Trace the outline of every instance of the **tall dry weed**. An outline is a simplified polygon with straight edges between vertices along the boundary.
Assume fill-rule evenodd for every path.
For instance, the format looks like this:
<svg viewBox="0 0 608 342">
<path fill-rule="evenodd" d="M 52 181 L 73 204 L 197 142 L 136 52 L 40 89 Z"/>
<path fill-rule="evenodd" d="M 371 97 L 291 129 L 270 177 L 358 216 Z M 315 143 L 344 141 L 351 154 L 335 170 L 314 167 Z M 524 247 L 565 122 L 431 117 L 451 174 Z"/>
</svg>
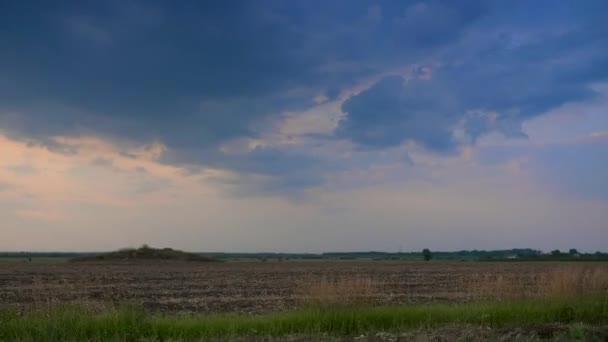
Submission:
<svg viewBox="0 0 608 342">
<path fill-rule="evenodd" d="M 373 302 L 374 298 L 382 293 L 380 284 L 369 278 L 345 277 L 330 279 L 325 278 L 319 279 L 311 279 L 298 283 L 295 293 L 298 304 L 303 305 L 325 306 L 332 305 L 342 305 L 369 304 Z"/>
<path fill-rule="evenodd" d="M 570 266 L 571 267 L 563 267 L 557 270 L 545 274 L 541 277 L 541 281 L 539 289 L 539 293 L 545 296 L 557 296 L 580 295 L 605 292 L 608 290 L 608 272 L 606 268 L 594 267 L 587 267 L 583 268 Z"/>
<path fill-rule="evenodd" d="M 557 297 L 604 293 L 608 293 L 608 268 L 599 266 L 592 266 L 582 267 L 578 265 L 570 265 L 537 274 L 507 274 L 493 273 L 473 275 L 466 280 L 466 295 L 468 299 L 476 300 L 483 299 L 507 299 L 541 297 Z"/>
</svg>

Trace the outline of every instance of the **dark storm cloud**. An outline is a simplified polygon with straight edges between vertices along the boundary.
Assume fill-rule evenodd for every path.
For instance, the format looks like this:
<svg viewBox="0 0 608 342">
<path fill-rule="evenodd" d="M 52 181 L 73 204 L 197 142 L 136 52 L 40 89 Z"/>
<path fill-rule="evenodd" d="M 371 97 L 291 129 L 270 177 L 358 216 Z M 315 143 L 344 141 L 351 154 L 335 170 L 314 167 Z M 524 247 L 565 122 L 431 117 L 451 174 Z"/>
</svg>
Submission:
<svg viewBox="0 0 608 342">
<path fill-rule="evenodd" d="M 447 63 L 433 71 L 430 79 L 416 77 L 407 81 L 400 77 L 389 77 L 380 81 L 364 92 L 347 100 L 341 109 L 348 115 L 341 121 L 337 131 L 338 136 L 348 138 L 364 148 L 384 148 L 398 145 L 407 140 L 413 140 L 433 151 L 444 152 L 452 150 L 458 144 L 453 138 L 453 131 L 462 124 L 465 131 L 473 141 L 485 134 L 496 131 L 510 137 L 525 137 L 522 127 L 524 121 L 544 113 L 565 103 L 589 99 L 597 94 L 590 87 L 593 83 L 605 80 L 608 72 L 606 63 L 595 63 L 601 60 L 608 60 L 608 39 L 604 36 L 590 38 L 595 32 L 579 30 L 566 33 L 533 38 L 541 41 L 517 42 L 517 35 L 501 33 L 488 43 L 480 44 L 478 52 L 455 63 Z"/>
<path fill-rule="evenodd" d="M 322 185 L 325 173 L 337 170 L 340 166 L 336 161 L 310 155 L 303 150 L 283 149 L 268 147 L 257 147 L 249 151 L 225 154 L 214 150 L 210 150 L 198 155 L 199 160 L 205 161 L 205 165 L 209 165 L 220 168 L 240 171 L 244 176 L 238 179 L 216 179 L 216 181 L 232 186 L 237 190 L 230 190 L 237 193 L 244 192 L 248 193 L 259 192 L 274 194 L 298 193 L 303 189 Z M 166 157 L 163 161 L 169 163 L 174 163 L 185 158 L 174 154 Z M 200 171 L 196 169 L 190 170 L 195 173 Z M 185 152 L 190 156 L 192 151 Z M 256 184 L 243 184 L 252 182 Z"/>
<path fill-rule="evenodd" d="M 339 136 L 348 137 L 361 146 L 371 148 L 385 148 L 399 145 L 406 139 L 412 139 L 433 150 L 448 150 L 452 147 L 450 128 L 454 121 L 449 99 L 438 100 L 439 89 L 433 88 L 436 84 L 431 82 L 417 80 L 405 83 L 403 77 L 395 76 L 382 80 L 364 92 L 347 100 L 341 108 L 347 115 L 340 123 L 337 132 Z"/>
<path fill-rule="evenodd" d="M 209 146 L 231 137 L 250 134 L 249 125 L 258 118 L 309 103 L 315 94 L 326 89 L 329 94 L 358 77 L 385 68 L 387 62 L 418 54 L 420 49 L 446 41 L 478 15 L 481 10 L 471 2 L 454 5 L 450 2 L 379 2 L 374 16 L 369 3 L 364 1 L 287 3 L 275 1 L 252 2 L 242 1 L 212 2 L 33 2 L 3 3 L 0 31 L 0 47 L 3 57 L 0 67 L 0 104 L 3 113 L 20 113 L 17 119 L 0 118 L 2 126 L 39 138 L 54 134 L 68 134 L 89 129 L 108 134 L 143 139 L 160 138 L 171 146 Z M 420 20 L 434 15 L 443 20 L 435 25 Z M 284 93 L 288 89 L 310 89 L 304 92 Z M 346 69 L 335 65 L 352 65 Z"/>
<path fill-rule="evenodd" d="M 186 1 L 5 1 L 0 3 L 0 130 L 4 133 L 62 150 L 50 137 L 93 133 L 100 136 L 126 138 L 144 143 L 159 139 L 174 152 L 164 162 L 216 166 L 274 177 L 276 188 L 303 187 L 321 183 L 323 170 L 332 169 L 331 163 L 286 149 L 260 150 L 229 157 L 218 152 L 218 145 L 232 138 L 257 135 L 254 128 L 266 125 L 269 116 L 310 106 L 315 95 L 324 94 L 333 100 L 342 89 L 351 87 L 363 78 L 420 61 L 431 56 L 442 65 L 429 80 L 388 78 L 343 104 L 347 116 L 336 132 L 364 148 L 381 149 L 412 139 L 434 151 L 449 152 L 457 146 L 450 133 L 461 120 L 472 140 L 494 129 L 510 136 L 521 136 L 521 122 L 560 104 L 593 96 L 587 85 L 607 76 L 606 27 L 601 14 L 605 8 L 601 1 L 553 3 L 549 2 L 437 1 L 227 1 Z M 538 28 L 558 32 L 546 37 L 538 34 Z M 468 38 L 471 31 L 489 39 Z M 508 29 L 521 28 L 524 38 Z M 492 119 L 487 112 L 497 112 L 499 117 Z"/>
</svg>

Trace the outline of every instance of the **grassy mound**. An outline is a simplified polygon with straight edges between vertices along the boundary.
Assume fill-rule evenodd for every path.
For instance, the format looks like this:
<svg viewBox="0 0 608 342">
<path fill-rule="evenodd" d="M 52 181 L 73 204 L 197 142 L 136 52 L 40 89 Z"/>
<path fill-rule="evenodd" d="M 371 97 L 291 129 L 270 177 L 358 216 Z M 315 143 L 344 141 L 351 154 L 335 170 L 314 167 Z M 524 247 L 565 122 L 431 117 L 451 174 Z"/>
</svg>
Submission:
<svg viewBox="0 0 608 342">
<path fill-rule="evenodd" d="M 210 257 L 168 248 L 157 249 L 145 245 L 137 249 L 133 248 L 123 249 L 117 251 L 96 255 L 79 257 L 71 259 L 70 261 L 78 262 L 93 261 L 175 261 L 184 261 L 207 262 L 218 261 L 215 259 Z"/>
</svg>

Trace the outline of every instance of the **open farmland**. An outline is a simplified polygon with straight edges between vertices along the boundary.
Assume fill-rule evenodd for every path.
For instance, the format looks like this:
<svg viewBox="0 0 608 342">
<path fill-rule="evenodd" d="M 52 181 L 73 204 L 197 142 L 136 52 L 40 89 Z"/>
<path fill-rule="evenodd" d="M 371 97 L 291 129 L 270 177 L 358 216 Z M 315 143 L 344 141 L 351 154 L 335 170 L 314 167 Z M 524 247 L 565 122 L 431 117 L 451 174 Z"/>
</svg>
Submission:
<svg viewBox="0 0 608 342">
<path fill-rule="evenodd" d="M 591 291 L 606 291 L 608 284 L 608 263 L 547 263 L 399 262 L 345 261 L 308 261 L 252 262 L 201 263 L 169 262 L 128 264 L 124 263 L 0 263 L 0 303 L 6 307 L 28 308 L 62 304 L 78 304 L 102 309 L 131 303 L 153 311 L 169 313 L 182 312 L 213 313 L 222 312 L 259 313 L 291 310 L 308 304 L 359 303 L 382 305 L 468 302 L 483 299 L 505 299 L 551 295 L 584 294 Z"/>
</svg>

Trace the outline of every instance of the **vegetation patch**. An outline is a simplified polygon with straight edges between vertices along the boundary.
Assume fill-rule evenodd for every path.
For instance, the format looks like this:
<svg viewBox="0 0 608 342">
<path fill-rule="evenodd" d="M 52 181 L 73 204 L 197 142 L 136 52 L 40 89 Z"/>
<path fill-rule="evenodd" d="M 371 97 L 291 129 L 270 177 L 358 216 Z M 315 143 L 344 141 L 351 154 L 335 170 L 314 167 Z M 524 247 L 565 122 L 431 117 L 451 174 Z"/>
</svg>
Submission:
<svg viewBox="0 0 608 342">
<path fill-rule="evenodd" d="M 132 248 L 124 249 L 112 252 L 95 255 L 84 256 L 71 259 L 70 261 L 77 262 L 98 261 L 96 262 L 111 261 L 182 261 L 209 262 L 218 261 L 218 260 L 210 257 L 198 254 L 186 252 L 169 248 L 158 249 L 144 245 L 141 247 L 136 249 Z"/>
<path fill-rule="evenodd" d="M 106 311 L 99 313 L 81 307 L 59 307 L 23 312 L 7 309 L 0 310 L 0 340 L 34 340 L 57 341 L 92 340 L 134 340 L 139 339 L 162 340 L 193 340 L 209 337 L 244 336 L 285 336 L 297 334 L 347 336 L 357 336 L 374 332 L 400 332 L 424 328 L 439 328 L 452 325 L 485 327 L 494 329 L 549 324 L 583 324 L 595 326 L 605 326 L 608 322 L 608 303 L 606 295 L 573 298 L 535 299 L 501 302 L 374 307 L 362 306 L 309 308 L 291 312 L 260 315 L 240 315 L 230 314 L 170 316 L 150 313 L 140 309 L 126 308 Z"/>
</svg>

